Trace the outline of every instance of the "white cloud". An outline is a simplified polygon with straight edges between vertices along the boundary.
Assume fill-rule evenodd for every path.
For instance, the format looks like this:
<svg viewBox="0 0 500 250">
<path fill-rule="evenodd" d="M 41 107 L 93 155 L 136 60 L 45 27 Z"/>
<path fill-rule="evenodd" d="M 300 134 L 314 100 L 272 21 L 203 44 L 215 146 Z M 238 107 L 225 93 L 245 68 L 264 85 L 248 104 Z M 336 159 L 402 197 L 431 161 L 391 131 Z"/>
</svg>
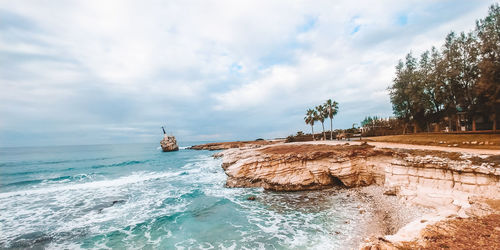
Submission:
<svg viewBox="0 0 500 250">
<path fill-rule="evenodd" d="M 485 14 L 486 7 L 489 3 L 485 1 L 483 8 L 478 8 L 465 14 L 463 18 L 457 15 L 450 19 L 439 20 L 439 17 L 432 17 L 433 22 L 415 19 L 432 15 L 440 15 L 428 7 L 435 3 L 431 1 L 414 7 L 412 3 L 394 2 L 374 5 L 366 2 L 345 2 L 332 9 L 319 7 L 312 12 L 320 16 L 313 30 L 296 35 L 297 40 L 308 45 L 306 49 L 297 49 L 292 60 L 294 64 L 285 66 L 286 71 L 277 71 L 284 66 L 274 66 L 250 81 L 226 92 L 214 95 L 219 102 L 215 105 L 216 110 L 246 108 L 260 105 L 265 109 L 270 102 L 293 100 L 298 97 L 304 104 L 331 97 L 344 102 L 376 103 L 386 93 L 385 89 L 392 81 L 395 63 L 411 50 L 418 53 L 433 46 L 440 46 L 446 34 L 452 28 L 457 31 L 472 29 L 475 19 Z M 409 22 L 403 25 L 398 25 L 397 20 L 400 15 L 409 16 Z M 274 80 L 279 73 L 291 77 L 288 84 L 283 81 Z M 358 25 L 360 30 L 351 34 Z M 406 29 L 414 29 L 410 35 Z M 389 98 L 383 98 L 385 102 Z"/>
<path fill-rule="evenodd" d="M 460 31 L 471 29 L 476 19 L 484 16 L 491 1 L 382 1 L 375 4 L 371 1 L 207 1 L 20 1 L 0 2 L 0 61 L 0 115 L 2 119 L 0 135 L 12 140 L 12 134 L 26 129 L 27 124 L 39 124 L 41 131 L 55 133 L 73 128 L 94 132 L 101 125 L 108 131 L 135 133 L 148 138 L 158 129 L 157 124 L 167 121 L 173 130 L 186 138 L 236 138 L 242 133 L 251 137 L 276 131 L 304 130 L 301 117 L 306 108 L 328 98 L 336 98 L 344 109 L 339 113 L 337 126 L 349 126 L 368 114 L 391 114 L 385 89 L 393 77 L 394 66 L 411 48 L 417 54 L 433 45 L 440 45 L 449 29 Z"/>
</svg>

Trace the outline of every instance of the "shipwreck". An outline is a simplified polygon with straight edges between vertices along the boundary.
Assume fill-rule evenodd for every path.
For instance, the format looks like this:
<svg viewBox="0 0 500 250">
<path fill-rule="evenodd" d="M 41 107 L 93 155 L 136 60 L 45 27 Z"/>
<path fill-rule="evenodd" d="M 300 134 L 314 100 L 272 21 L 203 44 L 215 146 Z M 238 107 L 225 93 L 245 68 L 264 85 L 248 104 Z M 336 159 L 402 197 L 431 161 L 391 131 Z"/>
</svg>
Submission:
<svg viewBox="0 0 500 250">
<path fill-rule="evenodd" d="M 163 126 L 162 128 L 164 136 L 160 143 L 161 147 L 163 152 L 178 151 L 179 149 L 176 139 L 173 135 L 168 135 L 165 130 Z"/>
</svg>

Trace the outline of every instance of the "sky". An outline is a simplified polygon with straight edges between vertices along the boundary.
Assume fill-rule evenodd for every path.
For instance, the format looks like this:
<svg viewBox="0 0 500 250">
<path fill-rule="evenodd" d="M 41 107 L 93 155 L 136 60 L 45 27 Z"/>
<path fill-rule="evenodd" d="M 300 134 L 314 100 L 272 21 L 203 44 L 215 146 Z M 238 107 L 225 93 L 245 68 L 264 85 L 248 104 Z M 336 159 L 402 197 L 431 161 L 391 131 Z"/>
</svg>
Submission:
<svg viewBox="0 0 500 250">
<path fill-rule="evenodd" d="M 298 131 L 310 132 L 303 118 L 307 109 L 332 99 L 339 103 L 339 111 L 333 122 L 334 128 L 348 128 L 368 115 L 393 116 L 387 89 L 394 77 L 394 66 L 411 50 L 416 56 L 432 46 L 440 47 L 449 31 L 468 31 L 474 28 L 475 20 L 486 16 L 489 6 L 496 1 L 468 0 L 438 1 L 288 1 L 214 1 L 208 0 L 118 1 L 0 0 L 0 146 L 36 146 L 150 142 L 159 143 L 162 137 L 161 125 L 177 137 L 178 141 L 214 141 L 285 137 Z M 321 124 L 316 124 L 315 131 L 321 130 Z"/>
</svg>

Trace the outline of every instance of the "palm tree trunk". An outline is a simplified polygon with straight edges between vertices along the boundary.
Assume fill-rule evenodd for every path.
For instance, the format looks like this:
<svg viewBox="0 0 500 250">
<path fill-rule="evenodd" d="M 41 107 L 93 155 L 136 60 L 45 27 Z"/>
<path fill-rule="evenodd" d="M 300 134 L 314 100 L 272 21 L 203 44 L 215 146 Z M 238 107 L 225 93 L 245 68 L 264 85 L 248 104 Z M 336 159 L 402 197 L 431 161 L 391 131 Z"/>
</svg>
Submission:
<svg viewBox="0 0 500 250">
<path fill-rule="evenodd" d="M 326 140 L 326 136 L 324 128 L 324 122 L 322 122 L 323 136 L 323 140 Z"/>
<path fill-rule="evenodd" d="M 313 141 L 315 141 L 314 132 L 313 124 L 312 126 L 311 124 L 312 134 Z"/>
<path fill-rule="evenodd" d="M 333 131 L 332 120 L 334 119 L 330 118 L 331 122 L 330 138 L 330 140 L 333 140 Z"/>
<path fill-rule="evenodd" d="M 497 127 L 496 117 L 496 114 L 493 114 L 493 125 L 492 129 L 495 134 Z"/>
</svg>

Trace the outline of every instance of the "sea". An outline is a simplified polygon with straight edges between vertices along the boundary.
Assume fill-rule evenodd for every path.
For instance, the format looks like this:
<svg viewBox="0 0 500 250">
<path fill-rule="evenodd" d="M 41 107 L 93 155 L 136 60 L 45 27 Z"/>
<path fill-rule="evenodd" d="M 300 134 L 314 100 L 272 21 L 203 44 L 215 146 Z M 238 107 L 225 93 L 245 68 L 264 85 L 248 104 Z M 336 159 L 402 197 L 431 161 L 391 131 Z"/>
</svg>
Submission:
<svg viewBox="0 0 500 250">
<path fill-rule="evenodd" d="M 318 191 L 288 192 L 272 192 L 257 188 L 225 188 L 226 175 L 221 167 L 221 159 L 212 158 L 213 151 L 199 151 L 186 149 L 191 143 L 184 143 L 178 152 L 162 152 L 157 144 L 134 144 L 67 146 L 0 148 L 0 248 L 67 249 L 345 249 L 356 248 L 367 234 L 390 230 L 387 208 L 369 191 L 335 188 Z"/>
</svg>

